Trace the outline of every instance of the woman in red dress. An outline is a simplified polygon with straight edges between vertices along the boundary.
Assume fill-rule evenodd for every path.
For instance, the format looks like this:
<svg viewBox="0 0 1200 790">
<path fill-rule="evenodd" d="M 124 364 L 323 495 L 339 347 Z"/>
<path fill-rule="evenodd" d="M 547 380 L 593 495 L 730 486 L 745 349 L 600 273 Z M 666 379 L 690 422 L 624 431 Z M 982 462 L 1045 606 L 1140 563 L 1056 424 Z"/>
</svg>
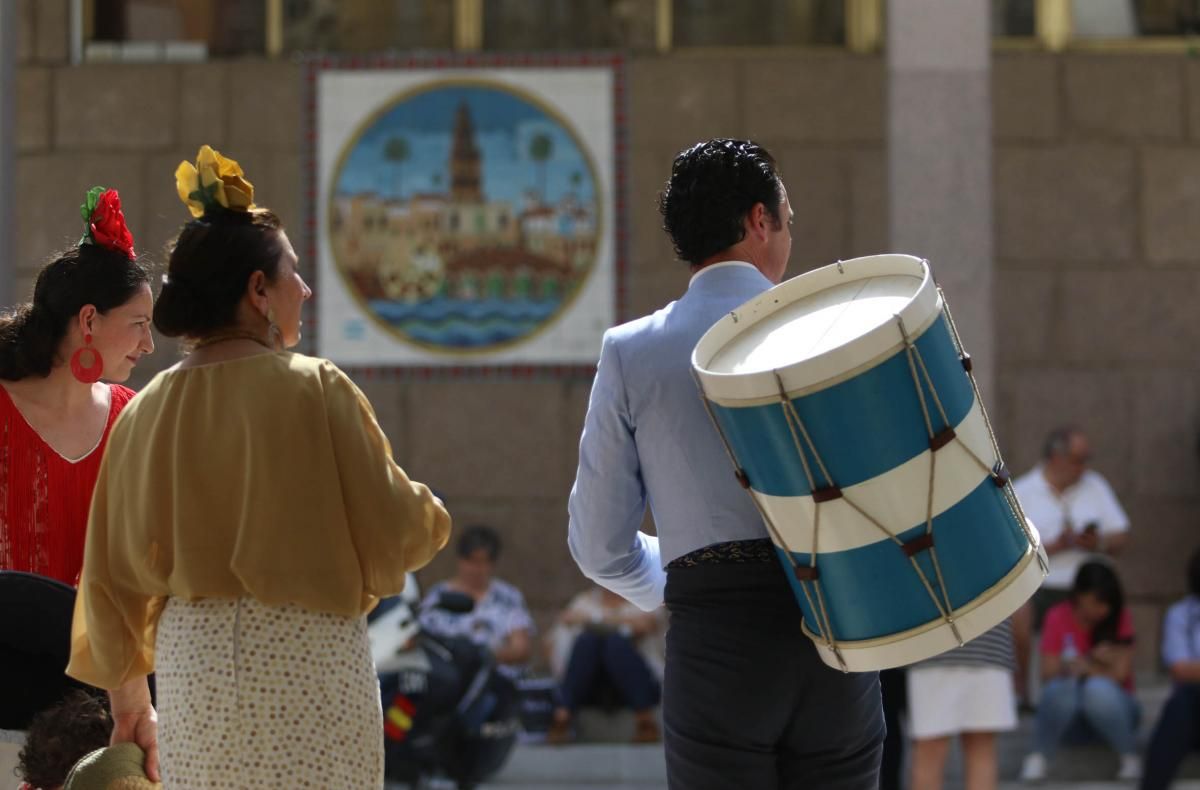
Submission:
<svg viewBox="0 0 1200 790">
<path fill-rule="evenodd" d="M 115 382 L 125 381 L 141 356 L 154 350 L 150 327 L 153 304 L 148 272 L 135 258 L 132 238 L 126 226 L 116 190 L 92 189 L 81 210 L 88 227 L 79 244 L 56 257 L 38 274 L 32 301 L 0 315 L 0 569 L 37 573 L 75 586 L 80 573 L 89 508 L 105 444 L 115 419 L 135 393 Z"/>
</svg>

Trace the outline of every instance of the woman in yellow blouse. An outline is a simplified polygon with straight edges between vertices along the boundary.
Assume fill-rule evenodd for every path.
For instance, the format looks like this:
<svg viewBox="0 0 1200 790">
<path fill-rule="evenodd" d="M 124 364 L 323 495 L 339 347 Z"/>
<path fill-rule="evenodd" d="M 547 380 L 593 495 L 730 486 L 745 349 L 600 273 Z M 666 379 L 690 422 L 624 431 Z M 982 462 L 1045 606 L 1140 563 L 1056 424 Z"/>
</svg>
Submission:
<svg viewBox="0 0 1200 790">
<path fill-rule="evenodd" d="M 382 720 L 364 616 L 378 598 L 400 593 L 406 572 L 424 565 L 447 541 L 451 521 L 441 502 L 397 467 L 370 405 L 349 378 L 328 361 L 287 352 L 300 338 L 301 306 L 312 293 L 297 272 L 297 257 L 275 214 L 252 205 L 252 188 L 236 165 L 205 146 L 195 168 L 184 162 L 176 173 L 180 194 L 194 214 L 174 245 L 154 320 L 161 333 L 189 341 L 194 349 L 183 361 L 158 375 L 130 404 L 113 430 L 95 492 L 74 621 L 69 675 L 110 691 L 115 722 L 114 742 L 135 741 L 147 751 L 147 773 L 170 789 L 199 787 L 382 787 Z M 158 712 L 151 705 L 146 676 L 156 672 Z"/>
</svg>

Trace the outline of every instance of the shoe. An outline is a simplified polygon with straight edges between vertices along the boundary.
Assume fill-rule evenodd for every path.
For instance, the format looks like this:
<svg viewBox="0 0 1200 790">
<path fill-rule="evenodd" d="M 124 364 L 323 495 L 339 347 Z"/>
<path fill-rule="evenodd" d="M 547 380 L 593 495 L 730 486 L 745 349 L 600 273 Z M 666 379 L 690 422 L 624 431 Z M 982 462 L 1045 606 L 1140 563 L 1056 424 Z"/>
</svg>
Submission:
<svg viewBox="0 0 1200 790">
<path fill-rule="evenodd" d="M 656 720 L 652 716 L 643 716 L 639 715 L 636 722 L 635 729 L 632 739 L 632 743 L 639 744 L 656 743 L 661 740 L 661 734 Z"/>
<path fill-rule="evenodd" d="M 563 709 L 559 709 L 555 711 L 552 723 L 547 732 L 546 739 L 546 743 L 550 745 L 561 745 L 569 743 L 574 739 L 569 711 Z"/>
<path fill-rule="evenodd" d="M 1116 777 L 1118 781 L 1136 781 L 1140 780 L 1142 772 L 1142 766 L 1140 756 L 1136 754 L 1121 755 L 1119 772 Z"/>
<path fill-rule="evenodd" d="M 1028 782 L 1040 782 L 1045 780 L 1047 772 L 1047 763 L 1045 757 L 1040 753 L 1035 752 L 1027 755 L 1023 763 L 1020 775 L 1021 781 Z"/>
</svg>

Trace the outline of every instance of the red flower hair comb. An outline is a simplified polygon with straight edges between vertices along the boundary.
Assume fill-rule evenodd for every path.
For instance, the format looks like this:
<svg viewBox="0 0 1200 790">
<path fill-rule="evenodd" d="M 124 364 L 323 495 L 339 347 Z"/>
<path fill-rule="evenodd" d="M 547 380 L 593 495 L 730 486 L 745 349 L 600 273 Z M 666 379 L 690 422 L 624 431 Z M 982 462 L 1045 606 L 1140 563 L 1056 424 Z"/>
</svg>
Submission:
<svg viewBox="0 0 1200 790">
<path fill-rule="evenodd" d="M 132 260 L 136 257 L 133 244 L 133 237 L 126 225 L 117 190 L 97 186 L 88 191 L 85 203 L 80 206 L 82 218 L 87 225 L 87 229 L 79 244 L 91 243 L 122 254 Z"/>
</svg>

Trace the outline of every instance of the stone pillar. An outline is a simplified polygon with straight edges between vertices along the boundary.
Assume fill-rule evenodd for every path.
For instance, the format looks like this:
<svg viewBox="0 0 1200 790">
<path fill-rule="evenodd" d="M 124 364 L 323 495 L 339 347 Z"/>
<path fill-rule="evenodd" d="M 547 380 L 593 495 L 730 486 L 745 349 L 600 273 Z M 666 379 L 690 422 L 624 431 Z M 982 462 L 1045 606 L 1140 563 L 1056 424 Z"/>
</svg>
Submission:
<svg viewBox="0 0 1200 790">
<path fill-rule="evenodd" d="M 889 0 L 887 14 L 889 219 L 890 249 L 927 258 L 947 295 L 966 348 L 972 354 L 986 405 L 996 408 L 997 396 L 992 378 L 996 366 L 993 287 L 990 67 L 990 2 L 986 0 Z"/>
<path fill-rule="evenodd" d="M 0 306 L 10 306 L 15 300 L 16 262 L 14 258 L 15 246 L 12 242 L 16 205 L 13 196 L 16 180 L 15 170 L 16 124 L 15 110 L 18 4 L 14 2 L 0 2 Z"/>
</svg>

